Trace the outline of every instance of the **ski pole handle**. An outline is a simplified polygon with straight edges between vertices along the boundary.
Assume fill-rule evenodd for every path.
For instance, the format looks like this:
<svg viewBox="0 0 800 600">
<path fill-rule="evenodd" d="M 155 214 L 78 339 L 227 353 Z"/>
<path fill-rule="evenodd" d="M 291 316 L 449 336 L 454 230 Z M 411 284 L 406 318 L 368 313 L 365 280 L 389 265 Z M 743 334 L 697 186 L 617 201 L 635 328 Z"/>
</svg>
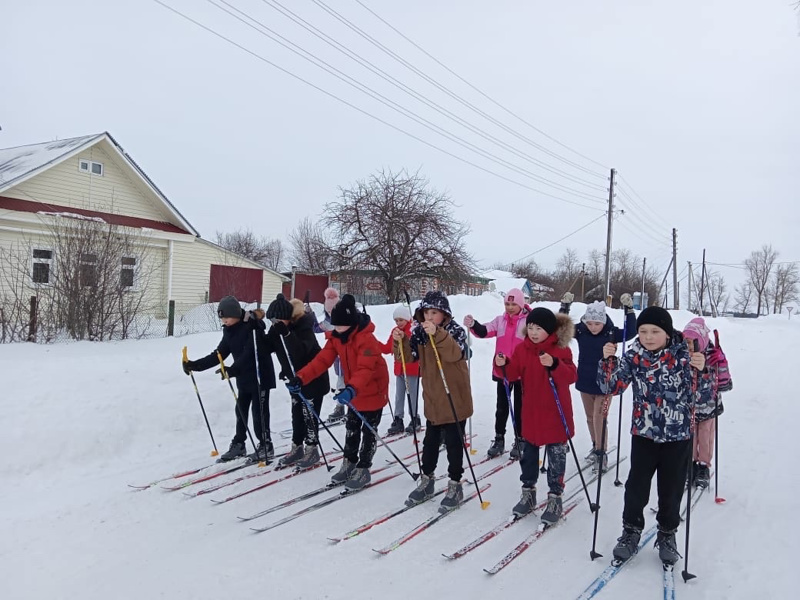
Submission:
<svg viewBox="0 0 800 600">
<path fill-rule="evenodd" d="M 182 350 L 182 360 L 184 363 L 188 362 L 188 351 L 187 346 L 184 346 Z"/>
</svg>

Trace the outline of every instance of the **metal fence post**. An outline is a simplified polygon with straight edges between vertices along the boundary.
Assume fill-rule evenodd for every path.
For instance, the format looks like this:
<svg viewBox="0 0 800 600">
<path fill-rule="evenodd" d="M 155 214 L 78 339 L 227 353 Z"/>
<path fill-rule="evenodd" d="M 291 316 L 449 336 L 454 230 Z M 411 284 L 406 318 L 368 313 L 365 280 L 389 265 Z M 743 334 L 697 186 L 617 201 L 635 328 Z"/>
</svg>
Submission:
<svg viewBox="0 0 800 600">
<path fill-rule="evenodd" d="M 167 336 L 174 336 L 175 309 L 175 303 L 174 299 L 169 301 L 168 315 L 168 319 Z"/>
<path fill-rule="evenodd" d="M 36 342 L 37 318 L 37 296 L 31 296 L 30 301 L 29 326 L 28 336 L 27 340 L 30 342 Z"/>
</svg>

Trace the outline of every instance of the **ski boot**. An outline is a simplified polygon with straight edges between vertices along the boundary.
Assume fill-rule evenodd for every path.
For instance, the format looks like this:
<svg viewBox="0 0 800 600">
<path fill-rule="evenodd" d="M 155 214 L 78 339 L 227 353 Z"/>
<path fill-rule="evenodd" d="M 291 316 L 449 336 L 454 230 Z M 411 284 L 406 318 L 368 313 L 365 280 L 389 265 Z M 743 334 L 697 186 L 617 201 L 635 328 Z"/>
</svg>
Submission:
<svg viewBox="0 0 800 600">
<path fill-rule="evenodd" d="M 299 461 L 304 457 L 304 449 L 303 444 L 294 444 L 293 442 L 291 450 L 278 461 L 276 468 L 278 469 L 282 469 L 293 465 Z"/>
<path fill-rule="evenodd" d="M 548 527 L 556 524 L 563 514 L 562 499 L 560 495 L 549 493 L 547 505 L 545 510 L 541 516 L 541 523 Z"/>
<path fill-rule="evenodd" d="M 518 460 L 521 458 L 521 454 L 523 449 L 524 442 L 523 438 L 519 437 L 515 437 L 515 441 L 510 452 L 509 458 L 513 460 Z"/>
<path fill-rule="evenodd" d="M 458 507 L 463 500 L 464 497 L 462 484 L 457 481 L 450 480 L 448 483 L 448 488 L 444 498 L 443 499 L 440 504 L 439 511 L 441 513 L 445 513 Z"/>
<path fill-rule="evenodd" d="M 423 473 L 420 476 L 417 488 L 411 492 L 405 502 L 406 506 L 410 507 L 423 502 L 433 497 L 434 493 L 434 484 L 435 480 L 433 476 L 428 476 Z"/>
<path fill-rule="evenodd" d="M 411 418 L 409 425 L 405 428 L 405 432 L 409 434 L 413 434 L 416 429 L 418 433 L 421 429 L 420 417 L 416 416 Z"/>
<path fill-rule="evenodd" d="M 504 439 L 504 435 L 496 435 L 495 439 L 490 447 L 487 452 L 487 456 L 490 458 L 494 458 L 502 454 L 505 450 Z"/>
<path fill-rule="evenodd" d="M 395 416 L 392 423 L 388 429 L 386 435 L 389 436 L 396 435 L 404 432 L 403 420 L 400 416 Z"/>
<path fill-rule="evenodd" d="M 344 406 L 337 403 L 333 410 L 326 419 L 326 424 L 331 424 L 336 423 L 342 420 L 346 417 L 345 412 Z"/>
<path fill-rule="evenodd" d="M 295 466 L 300 469 L 307 469 L 316 465 L 320 460 L 320 455 L 317 445 L 309 445 L 307 444 L 302 458 L 295 463 Z"/>
<path fill-rule="evenodd" d="M 518 518 L 523 517 L 533 512 L 536 506 L 536 486 L 530 487 L 522 487 L 522 492 L 520 500 L 512 509 L 513 514 Z"/>
<path fill-rule="evenodd" d="M 245 444 L 242 442 L 232 441 L 228 451 L 224 453 L 218 458 L 217 462 L 219 463 L 228 462 L 241 457 L 245 457 L 246 453 Z"/>
<path fill-rule="evenodd" d="M 347 458 L 343 458 L 343 463 L 338 472 L 331 477 L 331 485 L 340 485 L 345 483 L 349 479 L 356 468 L 356 462 L 350 462 Z"/>
<path fill-rule="evenodd" d="M 263 462 L 270 463 L 274 458 L 274 448 L 271 441 L 267 441 L 265 442 L 259 442 L 256 451 L 248 455 L 247 456 L 248 461 L 252 463 L 258 463 Z"/>
<path fill-rule="evenodd" d="M 669 531 L 663 531 L 658 529 L 655 547 L 659 549 L 659 557 L 663 564 L 673 566 L 681 556 L 678 552 L 675 535 L 675 530 Z"/>
<path fill-rule="evenodd" d="M 608 470 L 608 455 L 604 452 L 599 450 L 595 452 L 595 458 L 592 462 L 592 469 L 593 473 L 598 473 L 602 469 L 603 474 Z"/>
<path fill-rule="evenodd" d="M 345 483 L 346 490 L 351 491 L 356 491 L 360 490 L 370 483 L 371 479 L 369 468 L 355 468 L 348 479 Z"/>
<path fill-rule="evenodd" d="M 695 487 L 705 489 L 709 487 L 710 481 L 710 471 L 708 466 L 702 463 L 696 463 L 694 474 L 694 483 Z"/>
<path fill-rule="evenodd" d="M 624 526 L 622 535 L 618 538 L 618 542 L 613 551 L 614 558 L 618 563 L 622 563 L 628 560 L 638 552 L 638 546 L 641 535 L 641 530 L 637 528 Z"/>
</svg>

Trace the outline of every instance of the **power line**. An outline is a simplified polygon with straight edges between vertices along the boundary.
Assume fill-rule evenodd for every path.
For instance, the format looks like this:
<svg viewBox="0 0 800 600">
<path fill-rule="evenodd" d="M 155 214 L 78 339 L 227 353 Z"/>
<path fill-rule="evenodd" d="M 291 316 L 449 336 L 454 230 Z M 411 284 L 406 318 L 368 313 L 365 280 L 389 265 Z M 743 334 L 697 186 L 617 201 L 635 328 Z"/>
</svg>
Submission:
<svg viewBox="0 0 800 600">
<path fill-rule="evenodd" d="M 624 187 L 618 188 L 622 194 L 626 196 L 635 204 L 638 204 L 630 195 L 625 192 L 625 187 L 627 187 L 632 193 L 643 204 L 643 209 L 648 210 L 653 216 L 661 221 L 669 221 L 663 218 L 663 216 L 656 212 L 650 205 L 633 187 L 628 181 L 628 180 L 621 175 L 619 177 L 620 181 Z"/>
<path fill-rule="evenodd" d="M 518 263 L 534 255 L 555 245 L 576 234 L 587 227 L 601 219 L 605 218 L 605 215 L 601 215 L 572 232 L 550 244 L 538 249 L 531 253 L 516 260 L 512 261 L 512 264 Z"/>
<path fill-rule="evenodd" d="M 218 32 L 159 0 L 152 0 L 156 3 L 177 15 L 237 48 L 293 78 L 313 88 L 331 98 L 382 124 L 448 156 L 491 175 L 520 187 L 554 199 L 593 210 L 603 210 L 596 207 L 581 204 L 548 193 L 508 177 L 447 150 L 377 116 L 363 109 L 333 93 L 311 82 Z"/>
<path fill-rule="evenodd" d="M 619 223 L 623 223 L 625 218 L 628 217 L 638 221 L 638 226 L 646 229 L 652 237 L 648 239 L 642 237 L 637 233 L 636 235 L 648 243 L 653 244 L 658 244 L 663 246 L 672 247 L 672 240 L 664 234 L 657 233 L 658 230 L 654 230 L 651 224 L 649 224 L 640 217 L 633 211 L 621 204 L 619 204 L 624 210 L 625 213 L 616 218 L 621 219 Z M 633 223 L 629 223 L 631 227 L 636 227 L 637 225 Z"/>
</svg>

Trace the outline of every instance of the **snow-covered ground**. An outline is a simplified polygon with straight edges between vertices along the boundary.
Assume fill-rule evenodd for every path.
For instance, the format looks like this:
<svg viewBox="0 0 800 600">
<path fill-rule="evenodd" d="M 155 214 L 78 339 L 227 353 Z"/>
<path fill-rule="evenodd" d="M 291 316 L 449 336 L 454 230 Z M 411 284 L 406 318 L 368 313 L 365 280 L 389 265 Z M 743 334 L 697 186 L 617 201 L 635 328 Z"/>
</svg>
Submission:
<svg viewBox="0 0 800 600">
<path fill-rule="evenodd" d="M 379 556 L 371 550 L 391 541 L 436 511 L 434 502 L 418 507 L 352 540 L 331 546 L 327 539 L 401 504 L 414 483 L 405 475 L 268 532 L 256 535 L 237 519 L 324 484 L 329 476 L 322 468 L 218 507 L 204 497 L 190 498 L 156 488 L 132 492 L 128 483 L 144 483 L 188 467 L 209 463 L 210 442 L 190 381 L 180 370 L 180 349 L 187 344 L 192 358 L 214 349 L 218 332 L 177 338 L 112 343 L 20 344 L 0 346 L 0 508 L 0 596 L 4 599 L 248 598 L 306 599 L 329 598 L 478 598 L 524 596 L 574 599 L 606 565 L 620 528 L 622 489 L 613 487 L 613 472 L 604 480 L 597 548 L 606 558 L 590 562 L 593 517 L 584 503 L 572 512 L 569 519 L 494 578 L 482 573 L 536 527 L 535 518 L 524 521 L 459 561 L 447 562 L 440 553 L 452 551 L 506 517 L 519 496 L 518 468 L 510 467 L 489 479 L 486 511 L 474 501 L 388 556 Z M 680 598 L 792 598 L 796 580 L 791 566 L 800 549 L 800 531 L 795 520 L 798 473 L 793 435 L 800 413 L 792 370 L 800 337 L 800 319 L 772 318 L 753 320 L 711 319 L 729 357 L 736 390 L 725 396 L 726 411 L 720 422 L 720 493 L 728 502 L 718 506 L 709 493 L 692 515 L 690 569 L 699 577 L 686 586 L 677 578 Z M 477 459 L 483 456 L 492 436 L 496 389 L 488 374 L 494 341 L 476 340 L 472 365 Z M 661 598 L 660 569 L 655 553 L 649 548 L 600 595 L 609 598 Z M 232 398 L 227 387 L 211 371 L 198 375 L 198 382 L 219 447 L 226 447 L 233 430 Z M 468 311 L 483 322 L 503 310 L 500 296 L 488 294 L 478 298 L 457 296 L 450 300 L 459 322 Z M 288 395 L 282 384 L 272 395 L 273 431 L 289 427 Z M 577 431 L 575 445 L 581 456 L 589 449 L 580 398 L 573 392 Z M 390 333 L 392 306 L 370 307 L 381 340 Z M 623 454 L 627 454 L 630 403 L 627 395 L 623 423 Z M 209 496 L 219 498 L 254 485 L 250 480 Z M 610 430 L 617 435 L 617 401 L 611 408 Z M 674 311 L 675 325 L 681 328 L 692 316 Z M 402 439 L 392 447 L 407 454 L 413 445 Z M 284 516 L 284 510 L 252 523 L 265 524 Z M 387 450 L 379 448 L 375 466 L 385 464 Z M 579 318 L 584 306 L 575 304 L 572 317 Z M 326 415 L 333 404 L 328 396 L 322 409 Z M 621 311 L 611 311 L 612 318 L 620 325 Z M 380 429 L 389 425 L 388 410 Z M 437 471 L 446 472 L 443 457 Z"/>
</svg>

